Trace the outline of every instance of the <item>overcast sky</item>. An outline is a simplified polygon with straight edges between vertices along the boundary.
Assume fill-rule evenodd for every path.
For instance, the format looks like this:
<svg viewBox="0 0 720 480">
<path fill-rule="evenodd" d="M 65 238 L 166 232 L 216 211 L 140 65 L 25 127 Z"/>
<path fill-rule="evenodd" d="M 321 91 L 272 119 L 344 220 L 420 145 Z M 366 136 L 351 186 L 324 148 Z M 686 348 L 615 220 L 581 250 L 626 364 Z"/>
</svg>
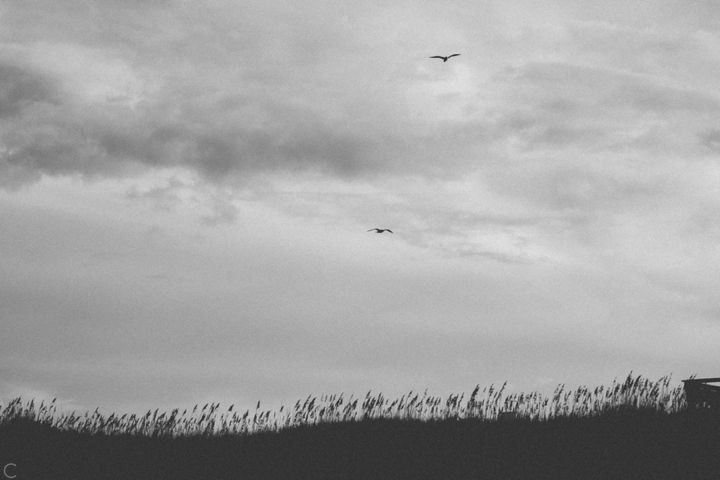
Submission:
<svg viewBox="0 0 720 480">
<path fill-rule="evenodd" d="M 0 0 L 0 397 L 57 398 L 67 408 L 138 413 L 209 401 L 277 407 L 314 394 L 379 392 L 396 398 L 414 388 L 440 396 L 507 381 L 515 391 L 552 391 L 556 385 L 606 385 L 632 371 L 654 379 L 672 373 L 674 379 L 720 375 L 720 4 L 712 0 L 554 0 L 343 1 L 307 0 Z M 461 53 L 446 63 L 428 56 Z M 367 233 L 373 227 L 393 229 L 394 233 Z"/>
</svg>

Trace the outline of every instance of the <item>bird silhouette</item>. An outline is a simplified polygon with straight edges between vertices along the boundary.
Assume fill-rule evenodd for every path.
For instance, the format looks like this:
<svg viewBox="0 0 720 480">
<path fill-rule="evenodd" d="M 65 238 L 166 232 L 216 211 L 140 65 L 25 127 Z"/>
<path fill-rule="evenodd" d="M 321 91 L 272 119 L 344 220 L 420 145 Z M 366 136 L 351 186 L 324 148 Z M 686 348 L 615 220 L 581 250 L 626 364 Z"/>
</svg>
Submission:
<svg viewBox="0 0 720 480">
<path fill-rule="evenodd" d="M 386 231 L 391 233 L 391 234 L 393 233 L 392 230 L 388 229 L 384 229 L 375 228 L 368 230 L 368 232 L 372 231 L 376 231 L 376 233 L 382 233 Z"/>
<path fill-rule="evenodd" d="M 444 56 L 433 56 L 428 58 L 438 58 L 443 60 L 443 62 L 445 62 L 450 58 L 455 56 L 459 56 L 461 54 L 452 54 L 454 55 Z"/>
</svg>

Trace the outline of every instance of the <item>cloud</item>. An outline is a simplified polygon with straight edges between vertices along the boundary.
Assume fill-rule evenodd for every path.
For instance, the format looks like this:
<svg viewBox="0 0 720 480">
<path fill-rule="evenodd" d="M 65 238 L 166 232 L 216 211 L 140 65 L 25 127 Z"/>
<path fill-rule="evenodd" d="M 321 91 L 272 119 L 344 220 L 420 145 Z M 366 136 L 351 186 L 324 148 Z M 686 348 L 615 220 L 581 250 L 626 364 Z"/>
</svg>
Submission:
<svg viewBox="0 0 720 480">
<path fill-rule="evenodd" d="M 17 65 L 10 63 L 0 63 L 0 120 L 7 120 L 20 115 L 25 109 L 30 108 L 37 103 L 56 103 L 56 98 L 53 86 L 47 77 L 36 72 L 24 69 Z"/>
<path fill-rule="evenodd" d="M 0 162 L 5 171 L 12 168 L 26 172 L 28 178 L 37 177 L 31 174 L 65 175 L 77 173 L 89 176 L 106 175 L 125 175 L 140 167 L 150 168 L 180 166 L 197 171 L 212 181 L 232 177 L 242 180 L 259 172 L 317 170 L 333 175 L 350 177 L 374 171 L 398 168 L 390 156 L 378 156 L 380 140 L 371 131 L 348 128 L 356 120 L 342 117 L 337 123 L 322 112 L 327 101 L 314 105 L 307 99 L 299 103 L 289 97 L 276 100 L 266 91 L 257 96 L 251 93 L 222 93 L 208 101 L 207 94 L 197 91 L 203 79 L 189 80 L 194 91 L 186 91 L 187 85 L 167 84 L 155 91 L 136 95 L 123 93 L 123 87 L 84 89 L 74 85 L 75 78 L 62 78 L 68 72 L 50 72 L 55 91 L 51 93 L 48 80 L 26 83 L 33 71 L 10 65 L 2 72 L 16 81 L 12 85 L 28 85 L 22 88 L 8 87 L 1 106 L 5 116 L 13 115 L 13 122 L 4 124 L 0 132 L 4 146 Z M 90 68 L 104 68 L 81 51 L 73 51 L 71 56 L 79 54 Z M 213 89 L 212 83 L 201 88 Z"/>
<path fill-rule="evenodd" d="M 440 7 L 434 2 L 235 1 L 5 0 L 0 10 L 0 181 L 6 189 L 39 182 L 12 193 L 0 191 L 1 309 L 7 332 L 0 336 L 0 360 L 9 367 L 4 390 L 58 393 L 86 404 L 131 408 L 217 396 L 293 401 L 304 394 L 368 388 L 472 386 L 487 379 L 473 364 L 532 386 L 537 376 L 579 380 L 641 368 L 697 368 L 716 356 L 717 283 L 715 273 L 720 235 L 717 154 L 720 150 L 717 41 L 712 8 L 695 1 L 665 0 L 651 3 L 559 1 L 548 4 L 518 0 L 492 4 L 462 0 Z M 428 55 L 463 53 L 446 64 L 427 59 Z M 370 227 L 393 228 L 394 236 L 365 233 Z"/>
<path fill-rule="evenodd" d="M 713 152 L 720 152 L 720 130 L 709 129 L 698 134 L 703 145 Z"/>
<path fill-rule="evenodd" d="M 7 63 L 2 72 L 11 79 L 0 102 L 0 114 L 14 118 L 0 127 L 0 166 L 8 183 L 16 184 L 46 175 L 125 176 L 149 169 L 179 167 L 199 172 L 208 181 L 250 184 L 259 174 L 309 171 L 349 180 L 388 174 L 458 177 L 486 164 L 522 154 L 629 150 L 680 151 L 698 147 L 697 134 L 709 128 L 701 124 L 718 114 L 718 101 L 697 80 L 692 81 L 662 63 L 662 55 L 672 54 L 681 63 L 700 65 L 693 57 L 707 58 L 706 39 L 600 21 L 571 22 L 561 8 L 548 14 L 558 26 L 521 30 L 497 45 L 506 61 L 482 52 L 465 53 L 456 64 L 425 66 L 426 53 L 412 22 L 388 23 L 354 5 L 330 10 L 324 1 L 312 2 L 303 10 L 288 4 L 286 11 L 257 1 L 250 9 L 240 9 L 232 2 L 180 4 L 169 2 L 137 2 L 130 7 L 118 2 L 97 3 L 93 9 L 67 11 L 58 4 L 44 1 L 40 20 L 49 27 L 40 29 L 18 2 L 8 4 L 2 25 L 12 25 L 2 39 L 23 62 Z M 442 31 L 461 42 L 489 40 L 476 36 L 472 22 L 462 21 L 454 27 L 442 19 Z M 523 48 L 538 42 L 556 52 Z M 511 18 L 490 9 L 487 17 Z M 393 8 L 409 15 L 408 5 Z M 95 27 L 78 29 L 78 23 Z"/>
</svg>

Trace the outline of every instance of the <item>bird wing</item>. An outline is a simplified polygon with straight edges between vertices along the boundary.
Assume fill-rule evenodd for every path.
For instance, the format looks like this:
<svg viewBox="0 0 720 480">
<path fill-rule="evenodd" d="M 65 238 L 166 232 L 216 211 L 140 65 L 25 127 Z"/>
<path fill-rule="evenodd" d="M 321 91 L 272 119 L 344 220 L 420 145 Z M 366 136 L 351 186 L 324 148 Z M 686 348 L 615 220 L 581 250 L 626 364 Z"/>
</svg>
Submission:
<svg viewBox="0 0 720 480">
<path fill-rule="evenodd" d="M 385 230 L 389 232 L 392 234 L 393 233 L 392 230 L 388 229 Z"/>
<path fill-rule="evenodd" d="M 433 56 L 428 58 L 434 58 L 445 59 L 445 57 L 439 56 Z"/>
<path fill-rule="evenodd" d="M 367 232 L 379 230 L 376 228 L 374 228 L 367 231 Z"/>
<path fill-rule="evenodd" d="M 455 56 L 459 56 L 462 54 L 452 54 L 454 55 L 449 55 L 448 58 L 450 58 Z"/>
</svg>

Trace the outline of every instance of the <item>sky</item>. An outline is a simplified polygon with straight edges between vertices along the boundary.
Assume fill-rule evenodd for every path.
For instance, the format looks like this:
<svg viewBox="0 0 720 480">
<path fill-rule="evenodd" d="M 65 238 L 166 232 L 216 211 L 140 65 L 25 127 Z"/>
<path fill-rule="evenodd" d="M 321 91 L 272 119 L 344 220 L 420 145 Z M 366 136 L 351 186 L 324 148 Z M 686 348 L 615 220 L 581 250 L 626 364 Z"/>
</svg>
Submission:
<svg viewBox="0 0 720 480">
<path fill-rule="evenodd" d="M 445 396 L 508 381 L 508 391 L 551 393 L 556 386 L 608 385 L 632 372 L 653 379 L 719 376 L 720 357 L 720 4 L 710 0 L 603 1 L 459 0 L 436 1 L 132 0 L 0 0 L 0 398 L 56 398 L 66 410 L 136 413 L 208 402 L 277 408 L 311 395 L 378 392 L 395 399 L 412 390 Z M 429 56 L 461 53 L 445 62 Z M 377 226 L 395 233 L 367 232 Z"/>
</svg>

